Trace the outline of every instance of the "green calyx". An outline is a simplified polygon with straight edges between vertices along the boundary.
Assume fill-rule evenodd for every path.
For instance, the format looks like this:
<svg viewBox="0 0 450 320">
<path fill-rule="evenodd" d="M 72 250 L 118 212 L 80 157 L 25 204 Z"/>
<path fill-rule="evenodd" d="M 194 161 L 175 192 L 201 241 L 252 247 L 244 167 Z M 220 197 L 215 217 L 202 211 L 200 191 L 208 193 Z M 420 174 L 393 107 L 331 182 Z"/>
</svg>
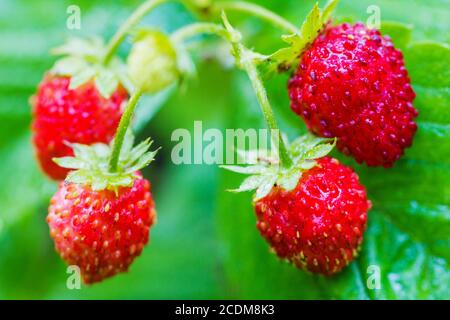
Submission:
<svg viewBox="0 0 450 320">
<path fill-rule="evenodd" d="M 289 44 L 289 47 L 283 48 L 268 56 L 265 62 L 265 68 L 268 73 L 289 71 L 296 66 L 300 57 L 309 45 L 313 43 L 316 38 L 321 32 L 328 22 L 333 11 L 337 5 L 339 0 L 330 0 L 326 5 L 322 11 L 319 7 L 317 2 L 308 14 L 298 33 L 282 36 L 283 41 Z"/>
<path fill-rule="evenodd" d="M 140 89 L 144 93 L 152 94 L 160 91 L 179 80 L 180 76 L 180 72 L 178 66 L 177 53 L 169 37 L 160 31 L 152 29 L 141 29 L 136 34 L 134 38 L 134 43 L 127 61 L 129 75 L 134 85 Z"/>
<path fill-rule="evenodd" d="M 293 190 L 297 185 L 299 180 L 304 172 L 309 170 L 318 164 L 316 160 L 325 156 L 334 148 L 337 139 L 325 139 L 316 137 L 310 134 L 308 134 L 298 138 L 290 143 L 284 138 L 288 153 L 293 163 L 288 167 L 280 165 L 280 158 L 277 152 L 270 150 L 262 150 L 238 151 L 239 157 L 247 166 L 234 166 L 230 165 L 222 166 L 222 168 L 238 173 L 251 175 L 243 181 L 238 189 L 228 191 L 233 192 L 240 192 L 256 190 L 254 201 L 264 198 L 271 191 L 274 186 L 279 186 L 287 191 Z"/>
<path fill-rule="evenodd" d="M 268 127 L 274 135 L 272 136 L 272 140 L 276 146 L 277 144 L 281 167 L 282 166 L 286 168 L 292 166 L 292 160 L 288 153 L 276 121 L 275 116 L 262 80 L 257 69 L 257 65 L 266 59 L 264 56 L 249 49 L 244 46 L 241 41 L 242 39 L 241 33 L 231 25 L 224 11 L 222 17 L 225 29 L 228 33 L 228 40 L 231 44 L 232 48 L 231 52 L 235 59 L 237 67 L 238 67 L 246 72 L 251 82 L 257 98 L 259 102 L 261 109 L 263 115 Z"/>
<path fill-rule="evenodd" d="M 73 169 L 66 178 L 66 182 L 89 185 L 94 190 L 112 190 L 117 193 L 119 187 L 128 187 L 132 185 L 138 171 L 145 167 L 153 161 L 158 150 L 153 151 L 149 151 L 153 141 L 148 139 L 133 147 L 134 141 L 134 137 L 131 131 L 127 131 L 122 147 L 120 155 L 118 169 L 114 172 L 110 172 L 109 167 L 109 161 L 111 156 L 113 141 L 110 145 L 99 143 L 91 145 L 73 144 L 69 144 L 73 149 L 75 156 L 71 157 L 54 158 L 53 161 L 63 168 Z"/>
<path fill-rule="evenodd" d="M 101 38 L 91 38 L 87 39 L 77 38 L 71 38 L 63 45 L 52 50 L 52 54 L 65 56 L 55 63 L 51 71 L 53 74 L 63 76 L 70 76 L 71 80 L 69 88 L 74 89 L 92 80 L 94 81 L 96 87 L 102 96 L 107 99 L 116 91 L 119 84 L 123 85 L 129 92 L 133 92 L 133 87 L 127 75 L 126 68 L 119 58 L 115 57 L 109 61 L 107 65 L 102 62 L 106 48 Z"/>
</svg>

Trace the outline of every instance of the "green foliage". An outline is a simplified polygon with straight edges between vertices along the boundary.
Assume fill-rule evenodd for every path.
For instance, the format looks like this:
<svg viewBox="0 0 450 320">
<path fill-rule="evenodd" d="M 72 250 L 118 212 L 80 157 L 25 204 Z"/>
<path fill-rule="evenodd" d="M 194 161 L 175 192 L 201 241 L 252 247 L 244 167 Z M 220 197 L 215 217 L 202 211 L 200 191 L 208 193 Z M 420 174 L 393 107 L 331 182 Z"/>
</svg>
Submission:
<svg viewBox="0 0 450 320">
<path fill-rule="evenodd" d="M 128 77 L 124 64 L 116 57 L 106 67 L 102 65 L 102 60 L 105 53 L 105 48 L 102 40 L 96 37 L 86 38 L 71 38 L 64 44 L 51 50 L 52 54 L 65 56 L 57 61 L 52 69 L 52 73 L 64 76 L 71 76 L 70 89 L 74 89 L 86 83 L 91 80 L 95 80 L 95 84 L 102 96 L 108 99 L 114 92 L 120 83 L 127 88 L 128 92 L 132 92 L 133 88 Z"/>
<path fill-rule="evenodd" d="M 113 148 L 113 142 L 109 145 L 101 143 L 97 143 L 92 145 L 70 144 L 74 152 L 74 157 L 65 157 L 52 159 L 61 167 L 74 170 L 67 175 L 66 181 L 71 183 L 84 184 L 91 186 L 93 190 L 101 190 L 108 189 L 117 192 L 119 187 L 128 187 L 132 185 L 138 171 L 149 165 L 154 159 L 158 150 L 154 151 L 149 151 L 153 142 L 149 138 L 143 141 L 133 148 L 134 136 L 129 129 L 125 135 L 118 161 L 118 168 L 117 172 L 111 173 L 109 164 Z"/>
<path fill-rule="evenodd" d="M 282 37 L 283 41 L 289 44 L 289 47 L 281 49 L 268 57 L 268 62 L 271 64 L 267 68 L 269 72 L 280 71 L 286 71 L 290 70 L 296 66 L 296 62 L 307 46 L 311 44 L 329 20 L 333 11 L 339 0 L 332 0 L 327 4 L 323 10 L 320 9 L 317 2 L 313 7 L 306 17 L 298 33 L 290 35 L 286 35 Z"/>
<path fill-rule="evenodd" d="M 250 194 L 229 194 L 225 190 L 239 184 L 242 176 L 211 166 L 196 165 L 176 166 L 170 163 L 171 133 L 178 128 L 192 129 L 194 120 L 204 120 L 204 128 L 264 128 L 259 107 L 247 77 L 242 72 L 225 70 L 212 58 L 224 51 L 204 49 L 198 56 L 198 80 L 187 82 L 185 91 L 174 92 L 172 88 L 156 96 L 143 99 L 138 108 L 139 120 L 135 123 L 142 137 L 152 136 L 162 149 L 154 165 L 143 173 L 151 179 L 156 201 L 159 223 L 151 230 L 151 242 L 128 273 L 94 286 L 71 291 L 66 288 L 66 268 L 53 249 L 45 219 L 49 198 L 57 187 L 41 174 L 34 159 L 30 139 L 31 110 L 28 102 L 43 74 L 55 61 L 48 53 L 49 49 L 63 43 L 66 37 L 96 35 L 110 37 L 139 1 L 124 6 L 125 1 L 105 4 L 101 1 L 25 1 L 3 0 L 0 4 L 0 106 L 0 298 L 323 298 L 392 299 L 448 298 L 450 294 L 450 174 L 449 47 L 449 20 L 445 1 L 373 0 L 341 0 L 336 10 L 338 20 L 367 20 L 367 5 L 380 5 L 383 20 L 396 22 L 382 25 L 403 51 L 417 97 L 415 105 L 420 111 L 418 133 L 413 146 L 402 160 L 390 169 L 366 168 L 334 151 L 333 155 L 355 168 L 368 190 L 373 206 L 361 256 L 340 275 L 330 278 L 309 275 L 275 258 L 256 230 Z M 286 76 L 278 76 L 267 83 L 269 96 L 275 107 L 281 128 L 293 139 L 305 132 L 304 124 L 289 110 L 286 89 Z M 277 34 L 254 18 L 241 25 L 244 17 L 229 13 L 230 21 L 248 37 L 248 43 L 271 52 L 282 45 Z M 193 20 L 179 4 L 169 4 L 158 9 L 145 20 L 145 25 L 162 26 L 166 32 Z M 256 2 L 279 13 L 299 25 L 314 5 L 313 1 L 284 0 L 262 0 Z M 73 3 L 81 5 L 82 31 L 65 29 L 66 6 Z M 368 266 L 380 266 L 381 290 L 371 290 L 367 288 Z M 128 45 L 124 43 L 122 52 L 127 51 Z"/>
<path fill-rule="evenodd" d="M 253 200 L 256 201 L 263 198 L 269 194 L 275 184 L 280 186 L 289 192 L 297 186 L 299 180 L 304 172 L 314 167 L 317 163 L 315 159 L 324 157 L 330 153 L 335 145 L 337 139 L 324 139 L 316 137 L 311 134 L 306 134 L 296 139 L 290 144 L 286 141 L 289 156 L 293 163 L 286 168 L 282 166 L 279 155 L 271 150 L 251 150 L 247 153 L 244 149 L 240 151 L 240 156 L 248 166 L 240 166 L 226 165 L 221 167 L 233 172 L 251 175 L 242 182 L 239 188 L 231 191 L 234 192 L 240 192 L 256 190 L 256 194 Z"/>
<path fill-rule="evenodd" d="M 221 199 L 222 209 L 220 216 L 223 239 L 233 239 L 228 245 L 227 269 L 230 280 L 239 287 L 243 298 L 308 298 L 407 299 L 428 298 L 444 299 L 450 295 L 449 243 L 450 205 L 449 173 L 448 159 L 450 155 L 448 109 L 448 90 L 449 50 L 447 45 L 429 41 L 424 43 L 410 42 L 410 27 L 397 23 L 383 25 L 384 30 L 388 30 L 395 43 L 404 48 L 406 63 L 418 96 L 416 106 L 420 112 L 418 134 L 413 146 L 404 158 L 391 169 L 375 169 L 357 165 L 354 161 L 336 153 L 339 158 L 355 168 L 368 191 L 369 197 L 373 202 L 373 209 L 369 214 L 369 225 L 360 258 L 341 274 L 331 278 L 311 276 L 312 284 L 302 280 L 299 288 L 293 285 L 293 279 L 302 278 L 298 271 L 274 259 L 254 228 L 255 219 L 244 217 L 243 212 L 252 212 L 251 206 L 242 196 L 242 205 L 238 205 L 234 197 L 227 195 Z M 371 266 L 378 266 L 381 274 L 381 288 L 372 290 L 365 284 L 372 272 Z M 245 126 L 245 120 L 235 123 L 236 119 L 246 119 L 245 112 L 239 109 L 231 122 L 235 126 Z M 274 100 L 286 107 L 286 98 L 279 98 L 273 90 Z M 253 266 L 243 267 L 234 262 L 252 260 Z M 249 90 L 245 81 L 238 86 L 244 90 Z M 246 104 L 245 99 L 239 98 L 235 105 Z M 238 209 L 231 213 L 228 208 L 232 205 Z M 292 117 L 289 113 L 282 113 L 286 117 Z M 241 219 L 239 224 L 232 222 Z M 228 173 L 226 179 L 232 179 Z M 385 11 L 390 10 L 386 4 Z"/>
</svg>

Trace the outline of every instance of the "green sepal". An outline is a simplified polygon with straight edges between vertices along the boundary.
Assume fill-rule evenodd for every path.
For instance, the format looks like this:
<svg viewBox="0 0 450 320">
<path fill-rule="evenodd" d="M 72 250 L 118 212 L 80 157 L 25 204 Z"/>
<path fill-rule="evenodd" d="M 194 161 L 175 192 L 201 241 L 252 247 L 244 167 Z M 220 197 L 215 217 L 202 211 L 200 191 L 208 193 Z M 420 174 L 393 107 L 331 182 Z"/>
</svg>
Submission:
<svg viewBox="0 0 450 320">
<path fill-rule="evenodd" d="M 61 56 L 79 57 L 84 59 L 89 62 L 97 62 L 104 52 L 104 43 L 102 39 L 98 37 L 81 38 L 77 37 L 71 37 L 62 45 L 51 50 L 51 54 Z"/>
<path fill-rule="evenodd" d="M 103 58 L 106 51 L 105 45 L 101 39 L 93 37 L 85 39 L 81 38 L 70 38 L 66 43 L 59 47 L 52 49 L 51 53 L 55 55 L 62 55 L 63 57 L 56 62 L 51 70 L 52 74 L 71 77 L 70 89 L 75 89 L 84 84 L 92 80 L 94 81 L 95 85 L 102 96 L 107 99 L 116 91 L 119 84 L 123 85 L 130 94 L 134 89 L 128 77 L 124 63 L 119 58 L 115 57 L 105 66 L 103 63 Z"/>
<path fill-rule="evenodd" d="M 179 86 L 183 89 L 185 89 L 187 84 L 189 80 L 196 79 L 197 77 L 197 69 L 195 64 L 190 54 L 186 45 L 182 45 L 177 43 L 173 43 L 177 56 L 177 67 L 179 74 Z"/>
<path fill-rule="evenodd" d="M 329 20 L 331 15 L 339 0 L 330 0 L 322 11 L 319 7 L 317 2 L 310 12 L 309 12 L 298 33 L 282 36 L 282 40 L 290 46 L 281 49 L 270 55 L 267 58 L 263 65 L 267 73 L 280 72 L 288 71 L 295 67 L 301 56 L 308 46 L 313 43 L 313 42 L 323 29 Z"/>
<path fill-rule="evenodd" d="M 281 187 L 287 191 L 293 190 L 297 185 L 303 173 L 311 169 L 318 164 L 316 159 L 320 159 L 332 151 L 336 143 L 336 139 L 329 139 L 319 138 L 310 134 L 307 134 L 298 138 L 291 143 L 286 141 L 288 148 L 288 153 L 292 160 L 293 164 L 287 168 L 280 165 L 280 160 L 276 152 L 269 150 L 251 150 L 247 152 L 239 150 L 238 153 L 240 159 L 245 159 L 247 166 L 228 165 L 220 166 L 223 168 L 233 172 L 250 175 L 243 182 L 238 189 L 228 190 L 232 192 L 240 192 L 256 190 L 254 201 L 264 198 L 272 189 L 276 185 Z"/>
<path fill-rule="evenodd" d="M 67 182 L 90 185 L 92 189 L 97 191 L 106 189 L 115 191 L 117 193 L 119 187 L 130 187 L 136 177 L 136 172 L 147 166 L 153 161 L 158 150 L 153 151 L 149 151 L 152 144 L 152 140 L 148 139 L 133 147 L 134 141 L 134 137 L 130 129 L 126 135 L 122 147 L 117 172 L 113 173 L 109 171 L 109 162 L 112 151 L 113 142 L 109 145 L 101 143 L 90 145 L 74 144 L 68 144 L 74 150 L 74 156 L 70 157 L 54 158 L 53 161 L 63 168 L 73 169 L 66 178 Z"/>
</svg>

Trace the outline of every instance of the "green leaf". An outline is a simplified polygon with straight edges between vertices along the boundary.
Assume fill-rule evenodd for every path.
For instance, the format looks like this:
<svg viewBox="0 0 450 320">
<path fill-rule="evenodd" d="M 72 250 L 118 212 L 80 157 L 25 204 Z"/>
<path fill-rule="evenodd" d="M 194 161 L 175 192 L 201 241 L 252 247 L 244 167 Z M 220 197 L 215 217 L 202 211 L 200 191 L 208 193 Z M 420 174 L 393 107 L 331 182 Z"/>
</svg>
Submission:
<svg viewBox="0 0 450 320">
<path fill-rule="evenodd" d="M 86 145 L 75 143 L 70 143 L 69 146 L 73 149 L 75 157 L 80 159 L 84 161 L 88 161 L 93 157 L 95 157 L 96 153 L 94 148 Z"/>
<path fill-rule="evenodd" d="M 141 156 L 136 163 L 136 164 L 125 169 L 124 172 L 130 174 L 134 174 L 135 172 L 144 168 L 154 161 L 156 155 L 158 150 L 152 152 L 148 152 Z"/>
<path fill-rule="evenodd" d="M 91 145 L 75 144 L 69 144 L 73 149 L 75 156 L 53 159 L 57 164 L 61 164 L 65 168 L 76 169 L 67 176 L 66 181 L 74 183 L 79 183 L 92 186 L 93 190 L 102 190 L 107 189 L 117 191 L 118 186 L 126 187 L 131 186 L 136 176 L 136 172 L 149 165 L 154 159 L 159 149 L 155 151 L 148 151 L 152 144 L 150 138 L 144 141 L 134 148 L 131 146 L 134 142 L 134 137 L 130 129 L 125 134 L 124 141 L 122 145 L 123 149 L 120 154 L 119 164 L 117 172 L 109 172 L 109 162 L 111 157 L 114 140 L 108 145 L 101 143 L 96 143 Z"/>
<path fill-rule="evenodd" d="M 322 29 L 326 21 L 323 20 L 322 12 L 317 3 L 316 3 L 310 12 L 307 16 L 301 27 L 300 32 L 300 39 L 303 43 L 302 47 L 307 44 L 312 42 L 317 36 Z"/>
<path fill-rule="evenodd" d="M 242 183 L 238 189 L 234 190 L 229 190 L 229 191 L 238 193 L 241 192 L 249 191 L 257 189 L 263 182 L 266 178 L 263 176 L 259 175 L 255 175 L 253 176 L 247 177 Z"/>
<path fill-rule="evenodd" d="M 425 87 L 440 88 L 450 88 L 450 70 L 448 67 L 448 61 L 450 61 L 450 49 L 449 45 L 429 41 L 427 42 L 414 43 L 405 52 L 405 58 L 408 69 L 414 85 L 420 85 Z"/>
<path fill-rule="evenodd" d="M 323 157 L 327 155 L 332 151 L 335 146 L 336 142 L 336 138 L 332 144 L 320 144 L 315 146 L 311 149 L 306 151 L 307 152 L 303 155 L 303 159 L 318 159 Z"/>
<path fill-rule="evenodd" d="M 449 87 L 434 80 L 447 77 L 448 59 L 436 58 L 433 51 L 421 53 L 419 49 L 411 54 L 404 49 L 405 58 L 417 97 L 414 104 L 420 110 L 418 134 L 405 158 L 390 169 L 363 167 L 334 150 L 333 154 L 356 170 L 374 202 L 374 209 L 369 214 L 369 224 L 360 258 L 335 278 L 323 278 L 304 273 L 275 257 L 257 231 L 250 195 L 225 193 L 226 188 L 239 185 L 243 176 L 205 165 L 174 166 L 170 163 L 171 135 L 175 128 L 191 128 L 193 121 L 201 119 L 208 128 L 262 128 L 261 114 L 246 77 L 220 68 L 215 61 L 216 55 L 227 56 L 220 51 L 191 50 L 197 54 L 198 80 L 189 83 L 188 90 L 179 94 L 169 90 L 156 97 L 144 97 L 137 111 L 135 127 L 142 136 L 153 135 L 164 148 L 162 160 L 144 174 L 152 183 L 152 191 L 157 206 L 159 223 L 151 229 L 151 241 L 127 273 L 81 290 L 67 290 L 66 266 L 54 251 L 45 220 L 49 199 L 57 187 L 42 175 L 34 158 L 29 131 L 31 114 L 28 99 L 53 62 L 46 52 L 62 41 L 64 36 L 102 34 L 107 40 L 135 7 L 132 3 L 84 0 L 75 1 L 82 9 L 82 30 L 65 30 L 67 4 L 63 1 L 27 1 L 1 0 L 0 5 L 0 60 L 2 67 L 0 74 L 0 163 L 0 291 L 0 298 L 49 299 L 196 299 L 222 298 L 275 299 L 445 299 L 450 296 L 449 283 L 450 241 L 448 237 L 449 180 L 449 141 L 445 133 L 450 120 Z M 439 0 L 342 0 L 333 18 L 334 22 L 350 18 L 354 21 L 366 21 L 367 7 L 374 4 L 380 7 L 383 19 L 414 25 L 411 46 L 416 41 L 439 41 L 437 52 L 450 43 L 447 2 Z M 306 131 L 304 124 L 291 112 L 285 88 L 287 77 L 279 76 L 266 84 L 282 129 L 293 138 Z M 255 19 L 237 15 L 232 20 L 249 37 L 247 42 L 270 53 L 280 46 L 278 34 Z M 192 17 L 179 5 L 168 4 L 150 15 L 144 23 L 171 31 L 192 21 Z M 266 0 L 257 2 L 295 22 L 312 8 L 312 2 L 293 0 Z M 368 290 L 367 285 L 367 266 L 380 265 L 382 284 L 380 290 Z M 126 54 L 128 46 L 124 45 L 120 54 Z M 442 68 L 432 66 L 442 62 Z M 17 15 L 23 18 L 18 25 Z"/>
<path fill-rule="evenodd" d="M 122 145 L 121 154 L 121 158 L 129 158 L 134 145 L 135 139 L 131 129 L 128 129 L 125 134 L 125 136 Z M 150 143 L 151 145 L 151 141 L 152 140 L 148 139 L 138 144 L 135 148 L 135 153 L 132 155 L 137 158 L 141 156 L 147 151 Z M 131 161 L 132 163 L 135 161 Z"/>
<path fill-rule="evenodd" d="M 64 44 L 51 50 L 51 53 L 55 55 L 65 55 L 83 58 L 94 59 L 100 58 L 103 52 L 104 44 L 102 39 L 97 37 L 91 37 L 86 39 L 82 38 L 71 38 Z"/>
<path fill-rule="evenodd" d="M 234 172 L 242 174 L 260 174 L 264 172 L 267 168 L 263 166 L 259 165 L 247 166 L 248 167 L 229 165 L 222 165 L 221 168 Z"/>
<path fill-rule="evenodd" d="M 327 5 L 323 12 L 319 7 L 317 2 L 308 14 L 299 31 L 299 33 L 290 35 L 283 35 L 282 40 L 289 44 L 289 47 L 281 49 L 268 57 L 267 59 L 265 68 L 268 73 L 272 73 L 276 71 L 281 72 L 288 71 L 295 67 L 298 62 L 299 58 L 308 45 L 310 45 L 316 38 L 322 30 L 329 18 L 331 13 L 337 5 L 338 0 L 331 0 Z"/>
<path fill-rule="evenodd" d="M 387 35 L 391 37 L 395 46 L 403 50 L 407 48 L 410 43 L 412 35 L 413 27 L 410 25 L 403 24 L 398 22 L 389 21 L 383 21 L 381 25 L 381 30 L 380 30 L 383 35 Z"/>
<path fill-rule="evenodd" d="M 115 190 L 114 186 L 115 187 L 118 187 L 113 183 L 112 182 L 116 180 L 114 178 L 110 184 L 104 177 L 98 176 L 90 176 L 89 182 L 88 183 L 92 188 L 95 191 L 99 191 L 107 189 L 109 183 L 111 190 Z M 126 186 L 130 186 L 130 184 L 128 185 L 124 185 Z"/>
<path fill-rule="evenodd" d="M 290 151 L 292 154 L 294 158 L 305 158 L 305 153 L 313 149 L 321 143 L 322 143 L 326 141 L 329 141 L 311 134 L 305 134 L 295 139 L 290 145 Z"/>
<path fill-rule="evenodd" d="M 263 177 L 265 178 L 262 184 L 257 188 L 256 193 L 254 199 L 254 201 L 256 201 L 264 197 L 269 194 L 270 190 L 271 191 L 275 184 L 277 180 L 277 176 L 275 175 L 271 175 L 273 176 L 267 176 Z"/>
<path fill-rule="evenodd" d="M 115 74 L 111 71 L 101 68 L 97 73 L 95 80 L 95 84 L 97 88 L 103 97 L 109 99 L 114 92 L 117 88 L 119 83 L 119 80 Z"/>
<path fill-rule="evenodd" d="M 404 52 L 405 60 L 412 82 L 413 87 L 417 95 L 414 105 L 419 111 L 418 123 L 419 129 L 413 144 L 413 148 L 407 150 L 407 157 L 413 159 L 450 164 L 449 158 L 450 154 L 448 143 L 450 136 L 450 111 L 448 107 L 450 103 L 450 70 L 449 66 L 450 56 L 450 46 L 434 42 L 422 42 L 420 43 L 412 43 Z"/>
<path fill-rule="evenodd" d="M 71 76 L 70 89 L 75 89 L 94 78 L 96 87 L 104 98 L 109 99 L 120 83 L 131 93 L 134 89 L 133 85 L 127 75 L 127 71 L 124 65 L 119 58 L 113 57 L 106 67 L 103 64 L 103 56 L 105 52 L 105 47 L 101 38 L 93 37 L 89 38 L 70 38 L 67 43 L 52 50 L 52 54 L 65 56 L 57 61 L 52 69 L 53 73 L 58 75 Z"/>
<path fill-rule="evenodd" d="M 52 72 L 56 74 L 64 75 L 68 76 L 78 74 L 82 72 L 87 66 L 86 62 L 82 59 L 80 59 L 77 57 L 65 57 L 65 58 L 58 60 L 54 65 L 52 69 Z"/>
<path fill-rule="evenodd" d="M 106 145 L 102 143 L 96 143 L 91 145 L 90 145 L 88 150 L 93 151 L 89 153 L 89 154 L 93 155 L 96 159 L 101 160 L 106 158 L 110 156 L 111 152 L 111 150 L 108 145 Z"/>
<path fill-rule="evenodd" d="M 146 140 L 140 143 L 135 147 L 130 150 L 127 149 L 131 146 L 125 146 L 124 150 L 121 154 L 121 158 L 120 160 L 123 166 L 126 167 L 132 165 L 137 161 L 149 150 L 153 143 L 150 139 L 146 139 Z M 131 144 L 131 141 L 126 142 Z"/>
<path fill-rule="evenodd" d="M 418 131 L 411 148 L 407 149 L 406 155 L 391 169 L 364 167 L 335 151 L 332 155 L 356 170 L 374 206 L 369 213 L 368 227 L 360 257 L 341 273 L 331 278 L 312 276 L 283 263 L 267 251 L 268 247 L 255 228 L 255 219 L 248 195 L 224 194 L 220 200 L 219 223 L 222 239 L 227 242 L 225 256 L 228 278 L 239 293 L 239 298 L 326 299 L 446 299 L 450 294 L 450 235 L 449 231 L 450 193 L 449 185 L 450 177 L 449 165 L 450 153 L 449 73 L 448 45 L 429 41 L 416 43 L 415 36 L 424 31 L 417 31 L 417 26 L 411 31 L 414 37 L 410 37 L 410 28 L 395 24 L 384 24 L 383 32 L 391 36 L 396 46 L 402 47 L 406 63 L 417 97 L 414 105 L 419 110 Z M 235 127 L 258 127 L 262 124 L 255 120 L 259 115 L 258 107 L 247 107 L 255 103 L 246 93 L 251 89 L 245 78 L 235 77 L 236 84 L 230 118 Z M 288 109 L 289 101 L 285 91 L 279 88 L 285 84 L 286 78 L 268 84 L 268 91 L 274 105 L 282 106 L 276 109 L 283 131 L 289 132 L 292 138 L 305 130 L 303 123 Z M 381 289 L 370 289 L 367 282 L 374 266 L 380 268 Z M 300 145 L 309 144 L 306 136 L 290 144 L 298 156 L 304 152 Z M 238 181 L 240 177 L 224 171 L 222 188 L 226 188 L 232 181 Z M 345 2 L 345 8 L 361 8 L 365 12 L 367 2 Z M 383 15 L 389 15 L 391 2 L 383 2 Z M 236 216 L 231 215 L 228 208 L 232 202 Z M 407 1 L 397 5 L 404 10 L 408 9 Z M 410 16 L 408 23 L 415 25 L 417 21 Z M 237 266 L 234 261 L 246 261 L 245 265 Z M 431 14 L 427 12 L 426 17 L 432 21 Z M 231 224 L 239 218 L 240 224 Z M 271 277 L 260 277 L 268 273 Z M 251 275 L 257 269 L 259 274 Z M 422 2 L 422 12 L 426 11 Z"/>
<path fill-rule="evenodd" d="M 371 218 L 372 222 L 366 236 L 366 240 L 359 264 L 360 270 L 367 275 L 367 267 L 372 266 L 379 266 L 381 273 L 381 290 L 367 290 L 371 298 L 384 299 L 445 299 L 449 292 L 450 273 L 448 271 L 448 263 L 443 259 L 430 253 L 427 247 L 399 229 L 377 212 L 372 212 Z"/>
<path fill-rule="evenodd" d="M 85 167 L 86 165 L 85 161 L 72 157 L 64 157 L 60 158 L 55 158 L 54 161 L 56 163 L 60 166 L 64 168 L 79 169 L 81 169 Z"/>
<path fill-rule="evenodd" d="M 70 84 L 69 89 L 73 90 L 86 83 L 92 79 L 96 74 L 95 70 L 91 68 L 84 68 L 82 71 L 74 75 L 70 80 Z"/>
<path fill-rule="evenodd" d="M 294 169 L 289 172 L 281 177 L 281 178 L 277 180 L 277 182 L 280 186 L 286 190 L 293 190 L 297 185 L 302 175 L 302 171 L 300 170 L 296 170 Z"/>
<path fill-rule="evenodd" d="M 257 150 L 245 150 L 237 149 L 236 151 L 238 158 L 238 163 L 253 164 L 255 165 L 261 162 L 264 163 L 277 162 L 278 160 L 278 156 L 275 150 L 259 149 L 261 150 L 255 149 Z"/>
<path fill-rule="evenodd" d="M 77 171 L 73 171 L 69 172 L 66 178 L 66 181 L 77 184 L 85 184 L 89 182 L 90 180 L 90 176 L 88 172 L 84 170 L 75 170 Z"/>
<path fill-rule="evenodd" d="M 278 148 L 272 148 L 273 150 L 262 149 L 250 150 L 248 151 L 237 149 L 239 159 L 249 166 L 241 166 L 227 165 L 221 166 L 221 168 L 238 173 L 256 175 L 251 179 L 247 178 L 238 189 L 232 190 L 234 192 L 239 192 L 257 189 L 255 201 L 260 199 L 268 194 L 274 185 L 278 185 L 289 191 L 293 190 L 297 185 L 302 174 L 305 170 L 309 170 L 318 163 L 313 160 L 326 156 L 334 147 L 336 143 L 336 139 L 325 139 L 316 137 L 311 134 L 307 134 L 299 137 L 290 145 L 287 136 L 283 134 L 283 138 L 289 156 L 293 162 L 288 168 L 281 166 L 279 157 L 275 150 Z"/>
<path fill-rule="evenodd" d="M 336 8 L 339 2 L 339 0 L 329 0 L 327 4 L 325 6 L 323 10 L 322 19 L 323 21 L 327 21 L 332 18 L 332 14 Z"/>
</svg>

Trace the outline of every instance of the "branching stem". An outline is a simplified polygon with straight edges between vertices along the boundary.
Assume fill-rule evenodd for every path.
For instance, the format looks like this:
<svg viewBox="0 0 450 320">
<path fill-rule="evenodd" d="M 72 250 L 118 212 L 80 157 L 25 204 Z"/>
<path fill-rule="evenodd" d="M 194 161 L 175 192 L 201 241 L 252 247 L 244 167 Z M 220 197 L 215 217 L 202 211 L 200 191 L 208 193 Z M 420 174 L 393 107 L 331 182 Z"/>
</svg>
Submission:
<svg viewBox="0 0 450 320">
<path fill-rule="evenodd" d="M 109 171 L 112 173 L 117 172 L 120 155 L 121 150 L 125 135 L 131 122 L 132 117 L 134 113 L 135 109 L 142 94 L 142 91 L 138 89 L 134 92 L 129 101 L 121 118 L 116 134 L 113 145 L 113 149 L 110 160 L 109 165 Z"/>
<path fill-rule="evenodd" d="M 288 167 L 292 165 L 292 160 L 290 157 L 278 126 L 272 107 L 268 98 L 267 93 L 262 80 L 260 76 L 255 63 L 253 59 L 249 59 L 243 58 L 241 67 L 247 72 L 258 100 L 265 120 L 269 129 L 270 129 L 272 136 L 272 141 L 278 149 L 278 152 L 281 164 L 284 167 Z M 249 49 L 243 48 L 244 52 Z M 251 55 L 251 52 L 247 53 Z"/>
<path fill-rule="evenodd" d="M 276 133 L 274 141 L 278 147 L 281 164 L 284 166 L 292 165 L 292 161 L 289 156 L 284 143 L 264 86 L 257 69 L 255 60 L 240 57 L 236 57 L 240 67 L 247 72 L 257 96 L 263 114 L 268 126 L 272 133 Z M 267 9 L 255 4 L 245 2 L 237 1 L 233 2 L 214 3 L 213 7 L 213 11 L 238 11 L 252 14 L 290 33 L 298 33 L 298 28 L 280 16 Z M 139 7 L 120 28 L 108 44 L 103 60 L 103 64 L 107 65 L 130 30 L 141 21 L 144 16 L 158 6 L 171 0 L 148 0 Z M 238 55 L 244 53 L 249 56 L 253 53 L 238 42 L 234 38 L 236 34 L 219 25 L 212 23 L 194 23 L 178 30 L 172 34 L 171 39 L 174 43 L 179 43 L 190 37 L 203 33 L 208 33 L 215 34 L 226 39 L 241 50 Z M 131 97 L 123 114 L 119 124 L 113 146 L 109 167 L 110 172 L 117 172 L 120 154 L 124 138 L 129 126 L 137 104 L 142 94 L 142 90 L 136 90 Z"/>
<path fill-rule="evenodd" d="M 284 31 L 291 33 L 298 33 L 300 29 L 284 18 L 265 8 L 256 4 L 242 1 L 236 1 L 234 2 L 219 2 L 213 4 L 213 11 L 219 11 L 219 15 L 223 11 L 229 12 L 233 11 L 247 13 L 251 14 L 264 20 L 270 23 L 275 27 L 280 28 Z"/>
<path fill-rule="evenodd" d="M 265 87 L 257 69 L 255 57 L 257 57 L 257 54 L 246 48 L 236 39 L 240 33 L 230 31 L 220 25 L 208 23 L 197 23 L 183 27 L 175 32 L 170 38 L 178 43 L 188 38 L 203 33 L 212 33 L 224 38 L 232 44 L 237 64 L 242 69 L 247 72 L 260 105 L 265 120 L 272 135 L 272 141 L 278 149 L 281 165 L 287 167 L 292 166 L 292 160 L 289 155 L 276 121 Z"/>
<path fill-rule="evenodd" d="M 111 59 L 114 55 L 118 48 L 125 38 L 128 32 L 142 20 L 144 16 L 158 6 L 168 1 L 169 0 L 146 0 L 142 5 L 138 7 L 128 19 L 119 29 L 110 41 L 107 46 L 105 54 L 103 60 L 103 64 L 106 65 L 110 62 Z"/>
</svg>

